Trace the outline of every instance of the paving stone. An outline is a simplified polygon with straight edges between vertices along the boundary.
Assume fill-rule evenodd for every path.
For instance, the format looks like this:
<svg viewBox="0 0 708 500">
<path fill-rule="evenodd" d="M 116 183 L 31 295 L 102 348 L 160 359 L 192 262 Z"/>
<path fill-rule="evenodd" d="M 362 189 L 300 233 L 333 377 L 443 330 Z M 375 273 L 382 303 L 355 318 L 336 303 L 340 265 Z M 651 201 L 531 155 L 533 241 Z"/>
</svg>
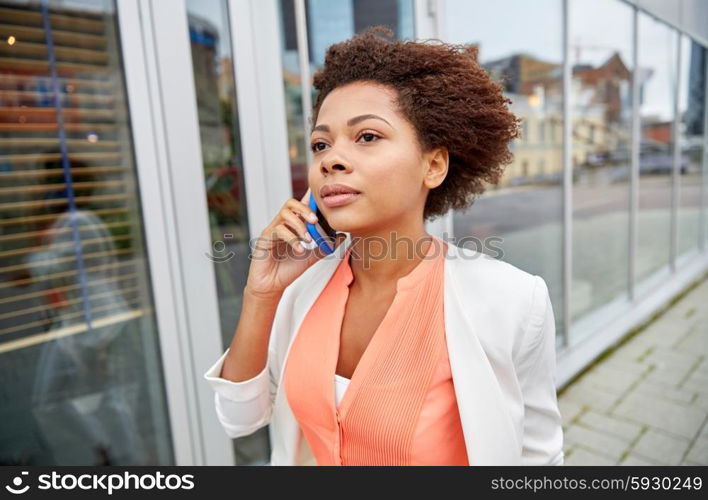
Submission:
<svg viewBox="0 0 708 500">
<path fill-rule="evenodd" d="M 694 338 L 698 342 L 698 346 L 702 346 L 705 350 L 705 337 L 708 333 L 708 317 L 703 319 L 694 326 L 691 333 L 695 335 Z M 702 352 L 706 352 L 704 349 Z M 708 311 L 706 314 L 708 315 Z"/>
<path fill-rule="evenodd" d="M 565 456 L 564 465 L 569 466 L 611 466 L 616 464 L 616 461 L 580 447 L 574 447 L 568 456 Z"/>
<path fill-rule="evenodd" d="M 662 316 L 639 333 L 643 342 L 647 342 L 659 347 L 673 347 L 682 341 L 682 333 L 688 332 L 692 325 L 687 325 L 678 318 L 670 316 Z"/>
<path fill-rule="evenodd" d="M 632 339 L 616 349 L 612 354 L 612 358 L 618 360 L 620 359 L 635 362 L 641 358 L 654 348 L 656 344 L 650 340 L 636 340 Z"/>
<path fill-rule="evenodd" d="M 655 368 L 644 378 L 647 380 L 662 382 L 664 383 L 677 385 L 685 381 L 688 377 L 692 369 L 690 365 L 684 367 L 663 365 L 658 367 L 654 364 Z"/>
<path fill-rule="evenodd" d="M 623 466 L 653 466 L 662 465 L 650 461 L 643 457 L 640 457 L 636 455 L 630 454 L 618 465 Z"/>
<path fill-rule="evenodd" d="M 708 373 L 694 369 L 692 373 L 691 372 L 687 380 L 687 381 L 691 381 L 697 384 L 703 384 L 704 386 L 708 386 Z"/>
<path fill-rule="evenodd" d="M 704 356 L 708 356 L 708 327 L 704 329 L 697 325 L 690 331 L 688 335 L 681 340 L 675 347 L 676 350 L 695 354 L 700 354 Z"/>
<path fill-rule="evenodd" d="M 656 347 L 643 361 L 644 364 L 652 364 L 659 368 L 666 366 L 672 368 L 684 369 L 686 367 L 693 367 L 702 360 L 700 354 L 691 354 L 664 347 Z"/>
<path fill-rule="evenodd" d="M 708 465 L 708 437 L 700 437 L 696 439 L 686 457 L 686 459 L 697 464 L 702 465 Z"/>
<path fill-rule="evenodd" d="M 569 442 L 583 447 L 612 459 L 616 462 L 631 445 L 627 442 L 606 433 L 589 428 L 576 424 L 571 426 L 564 434 L 564 438 Z"/>
<path fill-rule="evenodd" d="M 691 374 L 679 387 L 687 391 L 694 392 L 701 395 L 708 395 L 708 381 L 704 380 L 700 377 L 695 375 L 696 374 Z"/>
<path fill-rule="evenodd" d="M 650 429 L 641 436 L 633 448 L 632 453 L 648 459 L 662 465 L 679 465 L 690 445 L 690 440 L 670 435 L 654 429 Z"/>
<path fill-rule="evenodd" d="M 645 364 L 620 357 L 611 357 L 602 361 L 602 366 L 606 366 L 618 370 L 627 372 L 638 375 L 645 375 L 651 368 Z"/>
<path fill-rule="evenodd" d="M 708 331 L 703 331 L 696 327 L 684 338 L 676 346 L 676 351 L 685 352 L 696 354 L 700 354 L 704 356 L 708 356 Z"/>
<path fill-rule="evenodd" d="M 620 399 L 618 395 L 609 392 L 587 384 L 577 383 L 570 387 L 563 393 L 563 397 L 571 401 L 581 404 L 589 406 L 600 411 L 605 412 L 613 408 Z"/>
<path fill-rule="evenodd" d="M 642 426 L 638 424 L 613 416 L 604 415 L 592 410 L 585 413 L 580 417 L 579 422 L 583 425 L 615 437 L 629 443 L 633 442 L 642 432 Z"/>
<path fill-rule="evenodd" d="M 586 373 L 580 380 L 581 381 L 621 396 L 634 384 L 641 379 L 641 375 L 617 369 L 601 364 Z"/>
<path fill-rule="evenodd" d="M 575 401 L 565 398 L 560 397 L 558 401 L 559 408 L 562 418 L 564 424 L 569 424 L 584 410 L 584 406 Z"/>
<path fill-rule="evenodd" d="M 703 426 L 699 435 L 699 438 L 708 438 L 708 422 L 705 422 Z"/>
<path fill-rule="evenodd" d="M 612 412 L 613 414 L 669 432 L 688 439 L 693 439 L 701 428 L 706 416 L 705 411 L 692 406 L 687 406 L 676 403 L 671 403 L 657 398 L 653 398 L 635 392 L 625 397 Z"/>
<path fill-rule="evenodd" d="M 699 394 L 694 401 L 693 401 L 691 406 L 701 409 L 705 412 L 708 413 L 708 396 L 701 394 Z"/>
<path fill-rule="evenodd" d="M 678 386 L 658 381 L 656 379 L 642 380 L 634 389 L 635 392 L 652 397 L 657 397 L 667 401 L 677 402 L 688 405 L 694 400 L 697 394 L 695 390 L 689 388 L 681 389 Z"/>
</svg>

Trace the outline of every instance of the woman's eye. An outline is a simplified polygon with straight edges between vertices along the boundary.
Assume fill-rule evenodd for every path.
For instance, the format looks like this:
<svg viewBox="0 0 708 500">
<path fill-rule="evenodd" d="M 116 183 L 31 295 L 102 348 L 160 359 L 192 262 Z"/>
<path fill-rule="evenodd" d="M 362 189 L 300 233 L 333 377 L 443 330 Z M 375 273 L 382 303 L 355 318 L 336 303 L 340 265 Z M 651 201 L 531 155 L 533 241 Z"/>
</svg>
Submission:
<svg viewBox="0 0 708 500">
<path fill-rule="evenodd" d="M 359 137 L 363 137 L 362 138 L 367 136 L 376 138 L 380 138 L 379 136 L 373 133 L 364 133 Z M 364 142 L 373 142 L 373 140 L 368 140 Z"/>
<path fill-rule="evenodd" d="M 364 133 L 359 136 L 359 138 L 363 138 L 366 137 L 371 140 L 365 140 L 365 142 L 376 142 L 372 139 L 374 138 L 378 139 L 382 138 L 378 135 L 373 133 Z M 312 152 L 315 152 L 322 151 L 322 149 L 317 147 L 319 146 L 317 145 L 326 144 L 320 141 L 317 141 L 312 143 L 310 147 Z"/>
</svg>

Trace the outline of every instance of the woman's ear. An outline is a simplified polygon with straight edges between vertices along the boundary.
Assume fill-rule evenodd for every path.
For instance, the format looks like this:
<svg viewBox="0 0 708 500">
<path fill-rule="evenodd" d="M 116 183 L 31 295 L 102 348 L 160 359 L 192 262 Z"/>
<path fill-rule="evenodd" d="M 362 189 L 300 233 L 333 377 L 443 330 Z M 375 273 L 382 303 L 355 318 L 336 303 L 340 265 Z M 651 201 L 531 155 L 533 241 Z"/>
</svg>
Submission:
<svg viewBox="0 0 708 500">
<path fill-rule="evenodd" d="M 447 174 L 449 165 L 449 151 L 445 148 L 437 148 L 425 154 L 426 163 L 425 184 L 429 189 L 433 189 L 439 186 L 444 180 Z"/>
</svg>

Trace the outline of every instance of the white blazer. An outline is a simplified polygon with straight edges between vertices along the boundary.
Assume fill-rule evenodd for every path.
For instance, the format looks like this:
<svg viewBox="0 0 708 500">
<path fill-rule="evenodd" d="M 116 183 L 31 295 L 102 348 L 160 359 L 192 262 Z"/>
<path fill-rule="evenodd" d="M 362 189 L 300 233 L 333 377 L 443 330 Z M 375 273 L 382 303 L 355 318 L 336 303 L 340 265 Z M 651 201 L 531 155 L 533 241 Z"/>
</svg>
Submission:
<svg viewBox="0 0 708 500">
<path fill-rule="evenodd" d="M 449 242 L 444 264 L 444 321 L 451 371 L 470 465 L 562 465 L 564 461 L 562 422 L 556 395 L 555 321 L 547 286 L 543 278 L 475 250 L 459 247 Z M 230 438 L 248 435 L 268 424 L 271 446 L 270 465 L 302 465 L 315 463 L 312 454 L 282 390 L 282 370 L 294 338 L 306 314 L 333 274 L 352 240 L 348 233 L 346 238 L 335 251 L 314 264 L 284 290 L 277 308 L 269 342 L 267 364 L 261 373 L 246 381 L 234 382 L 219 377 L 228 350 L 203 374 L 215 392 L 215 409 L 218 420 Z"/>
</svg>

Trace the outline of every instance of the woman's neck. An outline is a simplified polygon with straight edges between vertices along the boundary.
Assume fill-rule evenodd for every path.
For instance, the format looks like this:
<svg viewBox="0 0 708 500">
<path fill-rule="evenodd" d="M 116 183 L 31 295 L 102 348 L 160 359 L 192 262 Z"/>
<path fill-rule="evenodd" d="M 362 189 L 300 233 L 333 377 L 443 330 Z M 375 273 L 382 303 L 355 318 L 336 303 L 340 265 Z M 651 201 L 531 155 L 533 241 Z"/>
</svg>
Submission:
<svg viewBox="0 0 708 500">
<path fill-rule="evenodd" d="M 351 234 L 352 243 L 349 263 L 352 270 L 353 280 L 350 287 L 355 286 L 361 292 L 372 293 L 382 290 L 388 291 L 395 289 L 398 279 L 408 274 L 419 264 L 426 254 L 432 241 L 432 237 L 422 226 L 419 230 L 412 232 L 389 231 L 385 233 L 371 234 L 364 236 Z"/>
</svg>

